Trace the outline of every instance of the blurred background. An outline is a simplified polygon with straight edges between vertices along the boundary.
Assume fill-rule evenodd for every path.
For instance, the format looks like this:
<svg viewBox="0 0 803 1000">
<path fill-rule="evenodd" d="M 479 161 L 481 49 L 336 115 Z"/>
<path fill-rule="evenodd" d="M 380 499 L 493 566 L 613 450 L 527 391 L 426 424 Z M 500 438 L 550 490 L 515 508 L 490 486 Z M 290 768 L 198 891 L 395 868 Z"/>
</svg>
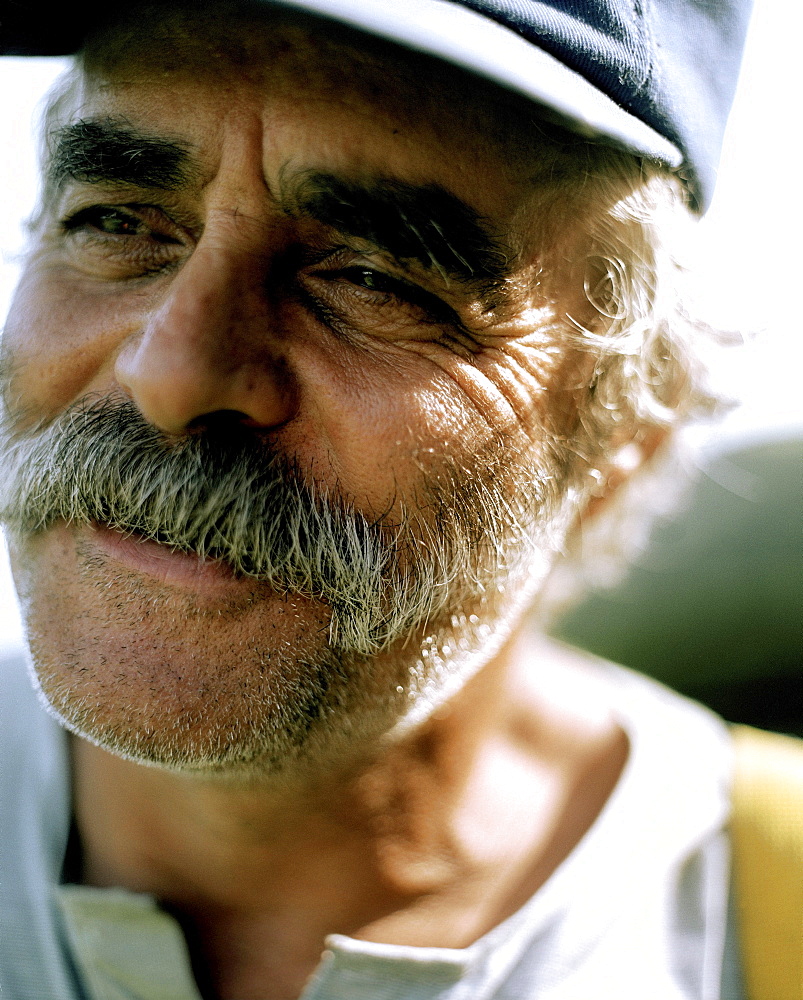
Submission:
<svg viewBox="0 0 803 1000">
<path fill-rule="evenodd" d="M 591 594 L 556 623 L 556 635 L 601 655 L 637 668 L 712 705 L 727 718 L 803 735 L 803 541 L 800 530 L 803 493 L 803 336 L 800 301 L 803 290 L 803 187 L 798 182 L 798 42 L 803 24 L 803 12 L 786 0 L 759 0 L 749 35 L 742 75 L 726 139 L 715 203 L 699 227 L 694 293 L 703 314 L 719 325 L 744 332 L 748 342 L 722 362 L 722 384 L 743 401 L 720 425 L 694 428 L 688 433 L 689 459 L 696 481 L 672 518 L 661 522 L 625 580 L 615 588 Z M 17 274 L 25 220 L 36 195 L 35 151 L 31 132 L 42 97 L 65 64 L 62 60 L 0 58 L 0 251 L 0 318 L 5 316 Z M 22 629 L 0 536 L 0 654 L 22 643 Z"/>
</svg>

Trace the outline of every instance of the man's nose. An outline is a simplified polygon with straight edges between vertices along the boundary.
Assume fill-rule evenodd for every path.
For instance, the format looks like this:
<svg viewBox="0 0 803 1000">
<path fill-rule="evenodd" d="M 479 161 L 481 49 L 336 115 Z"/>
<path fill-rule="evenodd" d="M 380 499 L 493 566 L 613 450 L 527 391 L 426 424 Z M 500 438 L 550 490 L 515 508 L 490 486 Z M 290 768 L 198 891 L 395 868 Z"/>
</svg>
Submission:
<svg viewBox="0 0 803 1000">
<path fill-rule="evenodd" d="M 164 300 L 155 308 L 141 332 L 125 343 L 118 356 L 115 369 L 117 380 L 148 421 L 168 434 L 183 434 L 194 427 L 203 426 L 207 418 L 222 411 L 239 416 L 243 423 L 260 428 L 274 428 L 289 421 L 295 413 L 296 390 L 271 310 L 263 291 L 265 281 L 262 267 L 256 259 L 234 254 L 224 248 L 206 247 L 201 243 L 172 281 Z"/>
</svg>

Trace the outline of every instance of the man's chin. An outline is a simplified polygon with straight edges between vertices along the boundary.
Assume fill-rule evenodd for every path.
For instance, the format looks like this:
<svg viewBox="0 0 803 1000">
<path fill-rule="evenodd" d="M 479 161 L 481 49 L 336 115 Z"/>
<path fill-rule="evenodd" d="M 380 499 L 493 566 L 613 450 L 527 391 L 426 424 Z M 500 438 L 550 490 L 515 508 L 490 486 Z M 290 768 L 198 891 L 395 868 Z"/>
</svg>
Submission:
<svg viewBox="0 0 803 1000">
<path fill-rule="evenodd" d="M 271 770 L 299 755 L 314 730 L 343 696 L 330 691 L 332 681 L 347 671 L 345 658 L 333 654 L 328 642 L 329 611 L 321 602 L 282 594 L 214 565 L 198 566 L 196 557 L 174 557 L 155 544 L 116 537 L 106 530 L 62 525 L 12 545 L 12 553 L 37 681 L 49 710 L 72 731 L 121 756 L 164 767 L 203 771 L 257 768 Z M 159 574 L 162 562 L 167 562 L 170 579 Z"/>
<path fill-rule="evenodd" d="M 191 653 L 167 666 L 158 676 L 146 662 L 137 671 L 121 660 L 116 671 L 108 669 L 108 658 L 96 650 L 83 649 L 80 663 L 49 651 L 34 639 L 31 646 L 36 685 L 47 710 L 70 732 L 119 757 L 145 765 L 197 776 L 228 778 L 280 777 L 321 770 L 366 746 L 393 725 L 404 705 L 394 686 L 385 686 L 385 698 L 365 697 L 365 691 L 373 686 L 360 663 L 347 664 L 322 652 L 317 662 L 273 654 L 268 662 L 262 650 L 231 656 L 215 670 L 191 670 L 197 657 Z"/>
<path fill-rule="evenodd" d="M 72 691 L 63 697 L 59 691 L 52 692 L 50 681 L 37 679 L 36 685 L 46 710 L 69 732 L 114 755 L 137 764 L 190 776 L 231 780 L 259 777 L 274 778 L 297 769 L 308 752 L 309 723 L 283 725 L 267 711 L 254 713 L 230 723 L 219 716 L 190 717 L 185 714 L 181 721 L 165 718 L 154 721 L 135 711 L 122 712 L 114 705 L 88 702 Z"/>
</svg>

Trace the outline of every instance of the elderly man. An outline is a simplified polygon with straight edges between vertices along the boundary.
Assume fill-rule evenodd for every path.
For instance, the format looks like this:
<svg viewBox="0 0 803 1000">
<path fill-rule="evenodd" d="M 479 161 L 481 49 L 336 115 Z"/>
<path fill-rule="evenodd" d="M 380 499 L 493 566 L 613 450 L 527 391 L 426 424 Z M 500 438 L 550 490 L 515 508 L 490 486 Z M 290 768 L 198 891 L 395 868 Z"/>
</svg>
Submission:
<svg viewBox="0 0 803 1000">
<path fill-rule="evenodd" d="M 680 422 L 712 405 L 696 350 L 704 332 L 684 316 L 676 289 L 676 235 L 707 202 L 744 27 L 744 10 L 730 4 L 538 4 L 313 0 L 280 4 L 244 2 L 128 4 L 95 21 L 71 7 L 65 25 L 12 11 L 5 22 L 7 52 L 81 51 L 45 113 L 42 200 L 32 224 L 32 245 L 2 341 L 4 476 L 0 492 L 39 702 L 15 665 L 4 669 L 1 985 L 4 999 L 273 1000 L 740 997 L 728 903 L 728 733 L 716 718 L 647 682 L 554 645 L 532 632 L 530 608 L 546 605 L 556 566 L 608 531 L 613 504 Z"/>
</svg>

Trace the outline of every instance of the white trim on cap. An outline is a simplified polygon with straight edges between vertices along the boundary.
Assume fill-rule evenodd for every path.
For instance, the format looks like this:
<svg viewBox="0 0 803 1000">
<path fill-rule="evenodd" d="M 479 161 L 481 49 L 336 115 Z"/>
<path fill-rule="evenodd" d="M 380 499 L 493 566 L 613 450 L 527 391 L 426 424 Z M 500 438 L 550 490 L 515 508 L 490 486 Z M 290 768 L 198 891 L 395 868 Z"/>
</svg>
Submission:
<svg viewBox="0 0 803 1000">
<path fill-rule="evenodd" d="M 316 13 L 442 59 L 520 93 L 555 111 L 570 122 L 573 130 L 590 138 L 605 137 L 638 154 L 655 158 L 672 167 L 678 167 L 683 161 L 682 153 L 675 145 L 621 107 L 582 76 L 539 47 L 502 25 L 472 10 L 446 0 L 269 0 L 274 3 Z"/>
</svg>

